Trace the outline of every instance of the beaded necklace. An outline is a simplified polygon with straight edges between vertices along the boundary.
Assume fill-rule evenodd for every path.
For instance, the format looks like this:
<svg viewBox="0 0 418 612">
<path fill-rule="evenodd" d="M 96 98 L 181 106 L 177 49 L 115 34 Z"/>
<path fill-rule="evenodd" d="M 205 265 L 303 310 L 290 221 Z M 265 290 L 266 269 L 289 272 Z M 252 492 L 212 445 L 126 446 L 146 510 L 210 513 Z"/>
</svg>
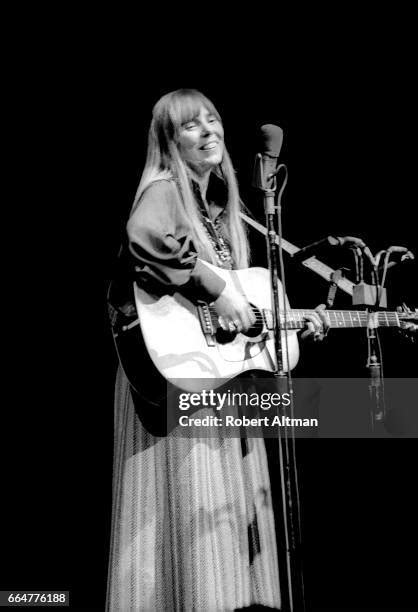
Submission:
<svg viewBox="0 0 418 612">
<path fill-rule="evenodd" d="M 233 260 L 230 248 L 224 238 L 222 230 L 222 224 L 220 218 L 222 213 L 213 221 L 210 217 L 202 197 L 200 189 L 198 185 L 194 183 L 193 189 L 198 201 L 202 223 L 207 233 L 220 267 L 228 269 L 233 269 Z"/>
<path fill-rule="evenodd" d="M 213 222 L 206 213 L 206 215 L 202 214 L 203 222 L 211 243 L 213 247 L 220 266 L 231 270 L 233 266 L 233 260 L 231 252 L 222 234 L 220 219 L 218 218 Z"/>
</svg>

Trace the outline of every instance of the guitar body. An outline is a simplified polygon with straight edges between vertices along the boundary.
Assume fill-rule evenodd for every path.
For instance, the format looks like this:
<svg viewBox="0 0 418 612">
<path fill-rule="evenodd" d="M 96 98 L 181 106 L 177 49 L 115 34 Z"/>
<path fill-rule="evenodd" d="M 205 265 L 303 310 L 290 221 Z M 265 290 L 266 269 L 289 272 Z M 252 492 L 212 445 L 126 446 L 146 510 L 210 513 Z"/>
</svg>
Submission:
<svg viewBox="0 0 418 612">
<path fill-rule="evenodd" d="M 152 362 L 157 370 L 167 381 L 188 392 L 214 389 L 230 379 L 251 370 L 260 370 L 272 373 L 276 368 L 276 361 L 272 328 L 268 329 L 263 317 L 259 315 L 259 321 L 247 334 L 226 332 L 207 323 L 209 316 L 209 305 L 193 303 L 179 293 L 159 297 L 151 296 L 135 284 L 134 288 L 136 308 L 138 313 L 142 337 Z M 232 282 L 239 291 L 244 294 L 258 313 L 271 310 L 269 272 L 261 267 L 234 271 L 220 269 L 204 262 L 228 283 Z M 295 368 L 299 355 L 299 350 L 296 331 L 289 331 L 282 334 L 283 360 L 284 370 Z M 288 341 L 289 364 L 286 353 L 285 335 Z M 280 285 L 280 303 L 284 300 Z"/>
</svg>

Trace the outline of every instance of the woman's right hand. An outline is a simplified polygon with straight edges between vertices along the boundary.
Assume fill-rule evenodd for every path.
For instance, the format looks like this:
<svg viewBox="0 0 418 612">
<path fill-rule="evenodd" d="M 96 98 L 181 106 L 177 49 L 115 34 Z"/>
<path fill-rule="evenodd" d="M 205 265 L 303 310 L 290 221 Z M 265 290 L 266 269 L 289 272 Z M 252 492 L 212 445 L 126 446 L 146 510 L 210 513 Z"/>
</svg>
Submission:
<svg viewBox="0 0 418 612">
<path fill-rule="evenodd" d="M 247 331 L 256 321 L 256 317 L 246 297 L 240 293 L 231 285 L 227 284 L 221 294 L 213 304 L 218 315 L 220 325 L 224 330 L 242 332 Z"/>
</svg>

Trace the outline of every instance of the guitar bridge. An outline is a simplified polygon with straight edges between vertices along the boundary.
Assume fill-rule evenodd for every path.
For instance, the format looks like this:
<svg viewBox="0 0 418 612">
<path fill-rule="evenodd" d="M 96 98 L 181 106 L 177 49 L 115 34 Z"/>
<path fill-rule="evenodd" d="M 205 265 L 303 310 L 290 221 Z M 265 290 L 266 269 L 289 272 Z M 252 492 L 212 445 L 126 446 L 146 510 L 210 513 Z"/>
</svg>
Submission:
<svg viewBox="0 0 418 612">
<path fill-rule="evenodd" d="M 210 312 L 208 305 L 204 302 L 199 302 L 197 307 L 200 324 L 208 346 L 214 347 L 216 344 L 214 339 L 215 331 L 213 327 L 212 320 Z"/>
</svg>

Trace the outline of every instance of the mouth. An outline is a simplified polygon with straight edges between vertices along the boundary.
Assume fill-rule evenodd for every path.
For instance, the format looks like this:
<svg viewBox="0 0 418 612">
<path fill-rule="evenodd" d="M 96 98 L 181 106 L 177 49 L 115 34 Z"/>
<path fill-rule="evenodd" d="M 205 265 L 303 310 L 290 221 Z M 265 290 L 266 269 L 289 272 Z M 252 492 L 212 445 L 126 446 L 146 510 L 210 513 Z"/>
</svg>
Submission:
<svg viewBox="0 0 418 612">
<path fill-rule="evenodd" d="M 207 143 L 201 147 L 199 148 L 202 150 L 210 150 L 216 148 L 218 144 L 218 142 L 214 141 Z"/>
</svg>

